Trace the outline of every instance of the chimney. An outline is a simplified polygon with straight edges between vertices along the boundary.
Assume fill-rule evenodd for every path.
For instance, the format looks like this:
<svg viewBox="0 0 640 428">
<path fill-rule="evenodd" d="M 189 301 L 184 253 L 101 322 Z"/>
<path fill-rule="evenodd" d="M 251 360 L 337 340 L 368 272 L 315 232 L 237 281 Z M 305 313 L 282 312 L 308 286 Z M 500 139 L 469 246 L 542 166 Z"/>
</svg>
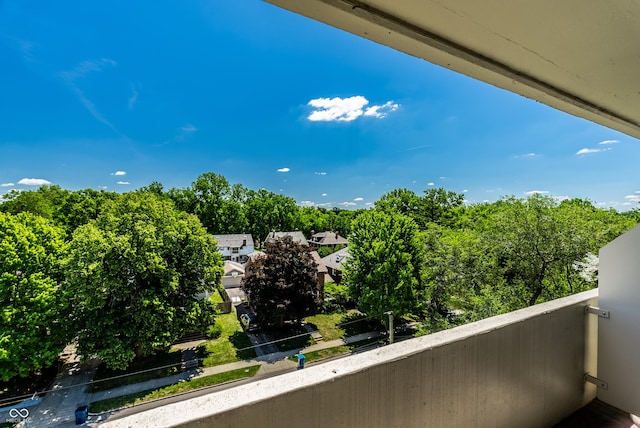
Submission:
<svg viewBox="0 0 640 428">
<path fill-rule="evenodd" d="M 338 239 L 338 234 L 336 231 L 335 235 L 335 239 Z"/>
<path fill-rule="evenodd" d="M 245 247 L 247 243 L 246 239 L 243 239 L 243 241 L 242 246 Z"/>
</svg>

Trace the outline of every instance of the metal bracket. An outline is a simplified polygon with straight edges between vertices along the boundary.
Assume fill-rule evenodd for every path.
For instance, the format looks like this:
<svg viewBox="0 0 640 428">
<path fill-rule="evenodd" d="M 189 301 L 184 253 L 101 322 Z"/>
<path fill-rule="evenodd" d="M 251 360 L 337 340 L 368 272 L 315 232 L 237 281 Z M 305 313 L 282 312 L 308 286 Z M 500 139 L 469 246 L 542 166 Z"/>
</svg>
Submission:
<svg viewBox="0 0 640 428">
<path fill-rule="evenodd" d="M 585 306 L 585 312 L 598 315 L 600 317 L 609 319 L 610 317 L 610 313 L 608 310 L 604 310 L 597 307 L 591 306 Z"/>
<path fill-rule="evenodd" d="M 588 373 L 584 375 L 584 381 L 587 382 L 594 384 L 599 388 L 606 390 L 608 390 L 608 383 L 595 377 L 590 375 Z"/>
</svg>

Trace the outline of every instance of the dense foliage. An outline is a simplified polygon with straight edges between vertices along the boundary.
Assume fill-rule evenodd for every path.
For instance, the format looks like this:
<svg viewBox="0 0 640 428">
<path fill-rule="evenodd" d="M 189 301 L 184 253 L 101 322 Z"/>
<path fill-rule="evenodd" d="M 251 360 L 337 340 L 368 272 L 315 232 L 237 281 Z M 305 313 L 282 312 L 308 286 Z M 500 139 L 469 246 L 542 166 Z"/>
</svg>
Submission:
<svg viewBox="0 0 640 428">
<path fill-rule="evenodd" d="M 265 244 L 264 255 L 256 258 L 248 267 L 242 286 L 261 324 L 282 326 L 286 321 L 299 322 L 306 316 L 314 314 L 318 311 L 320 291 L 318 287 L 317 268 L 309 247 L 295 242 L 287 236 Z"/>
<path fill-rule="evenodd" d="M 301 231 L 307 238 L 315 232 L 331 230 L 350 239 L 345 280 L 353 302 L 345 302 L 346 294 L 341 290 L 339 302 L 356 306 L 370 317 L 385 320 L 383 313 L 390 310 L 398 317 L 405 315 L 425 326 L 425 332 L 514 310 L 597 286 L 598 252 L 600 248 L 638 223 L 640 210 L 622 212 L 598 208 L 583 199 L 561 200 L 538 194 L 525 199 L 506 197 L 492 203 L 464 204 L 464 195 L 434 187 L 419 194 L 407 189 L 396 189 L 382 196 L 370 210 L 350 210 L 298 206 L 292 198 L 262 189 L 253 190 L 228 182 L 225 177 L 211 172 L 200 175 L 189 187 L 165 190 L 158 181 L 126 195 L 89 189 L 73 191 L 45 185 L 35 190 L 4 194 L 0 206 L 0 378 L 20 377 L 51 364 L 64 344 L 78 340 L 83 355 L 97 353 L 113 367 L 123 367 L 134 356 L 165 348 L 186 329 L 206 329 L 214 313 L 209 303 L 193 297 L 220 279 L 222 262 L 210 234 L 250 233 L 267 255 L 253 266 L 259 272 L 245 286 L 263 322 L 273 324 L 298 320 L 320 308 L 315 266 L 306 249 L 291 243 L 265 244 L 269 231 Z"/>
<path fill-rule="evenodd" d="M 353 223 L 353 231 L 350 238 L 349 255 L 345 264 L 344 281 L 348 287 L 351 298 L 355 301 L 358 308 L 368 314 L 372 318 L 382 321 L 386 318 L 384 312 L 391 311 L 395 317 L 417 312 L 423 301 L 423 286 L 422 271 L 424 267 L 424 245 L 416 223 L 410 217 L 394 212 L 389 214 L 378 211 L 370 211 L 360 215 Z"/>
<path fill-rule="evenodd" d="M 71 242 L 70 255 L 65 264 L 67 282 L 66 293 L 73 306 L 79 351 L 83 355 L 98 355 L 112 368 L 124 368 L 137 355 L 143 355 L 166 349 L 186 331 L 212 325 L 215 309 L 210 301 L 197 299 L 198 294 L 213 288 L 220 280 L 222 273 L 222 262 L 213 239 L 202 227 L 197 218 L 177 210 L 170 201 L 163 200 L 151 193 L 130 193 L 107 205 L 97 219 L 76 229 Z"/>
<path fill-rule="evenodd" d="M 15 215 L 0 213 L 0 379 L 7 380 L 17 375 L 23 377 L 53 363 L 67 342 L 66 327 L 65 320 L 68 308 L 62 298 L 59 285 L 64 277 L 59 262 L 65 254 L 66 248 L 63 229 L 48 225 L 46 219 L 27 213 Z"/>
</svg>

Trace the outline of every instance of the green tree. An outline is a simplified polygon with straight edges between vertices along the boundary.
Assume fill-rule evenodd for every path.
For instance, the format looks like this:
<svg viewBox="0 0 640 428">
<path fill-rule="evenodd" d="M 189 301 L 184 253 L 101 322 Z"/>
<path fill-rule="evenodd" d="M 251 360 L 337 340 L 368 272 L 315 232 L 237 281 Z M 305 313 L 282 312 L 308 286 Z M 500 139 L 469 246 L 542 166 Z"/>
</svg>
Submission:
<svg viewBox="0 0 640 428">
<path fill-rule="evenodd" d="M 424 191 L 424 195 L 421 199 L 421 214 L 426 222 L 432 222 L 443 225 L 451 225 L 452 221 L 456 216 L 456 210 L 464 206 L 464 195 L 441 188 L 435 189 L 429 189 Z"/>
<path fill-rule="evenodd" d="M 344 272 L 344 283 L 348 286 L 350 295 L 359 309 L 367 313 L 370 318 L 382 321 L 386 319 L 383 312 L 390 311 L 397 317 L 417 311 L 423 299 L 423 285 L 422 270 L 424 266 L 424 244 L 416 223 L 407 216 L 393 212 L 368 211 L 360 215 L 354 220 L 349 245 L 349 256 L 346 260 Z"/>
<path fill-rule="evenodd" d="M 244 208 L 243 208 L 245 189 L 240 185 L 231 186 L 224 176 L 211 172 L 207 172 L 198 177 L 191 187 L 191 194 L 195 200 L 193 211 L 211 234 L 241 233 L 247 226 Z"/>
<path fill-rule="evenodd" d="M 300 223 L 299 218 L 299 208 L 293 198 L 271 192 L 261 189 L 257 191 L 247 190 L 246 209 L 246 216 L 248 221 L 250 233 L 258 240 L 264 240 L 270 231 L 291 231 L 295 229 L 296 225 Z"/>
<path fill-rule="evenodd" d="M 319 292 L 317 278 L 317 267 L 311 253 L 311 249 L 307 246 L 294 242 L 290 236 L 285 237 L 265 244 L 264 256 L 258 258 L 250 266 L 247 274 L 243 281 L 242 286 L 252 306 L 256 311 L 260 323 L 282 326 L 285 321 L 299 322 L 305 317 L 316 313 L 319 305 Z"/>
<path fill-rule="evenodd" d="M 187 330 L 202 329 L 212 323 L 215 310 L 213 304 L 207 300 L 198 300 L 195 296 L 219 283 L 222 273 L 222 262 L 214 240 L 195 217 L 175 209 L 171 201 L 160 198 L 152 193 L 135 192 L 127 194 L 108 204 L 96 220 L 78 228 L 74 233 L 69 257 L 66 263 L 67 295 L 73 306 L 80 354 L 87 356 L 96 354 L 112 368 L 124 368 L 137 355 L 143 355 L 166 349 Z"/>
<path fill-rule="evenodd" d="M 592 239 L 592 231 L 573 209 L 559 209 L 556 201 L 548 196 L 536 194 L 523 201 L 512 197 L 503 200 L 498 211 L 493 216 L 492 231 L 487 234 L 487 239 L 491 241 L 496 255 L 497 268 L 502 274 L 505 281 L 505 286 L 511 288 L 509 305 L 511 310 L 535 304 L 541 299 L 546 301 L 567 295 L 582 289 L 572 289 L 573 279 L 578 278 L 577 273 L 572 267 L 575 262 L 582 260 L 591 249 Z"/>
<path fill-rule="evenodd" d="M 28 212 L 49 219 L 53 219 L 57 207 L 61 206 L 69 192 L 60 188 L 59 186 L 50 186 L 44 185 L 35 190 L 20 192 L 14 190 L 4 195 L 2 204 L 0 204 L 0 211 L 13 214 L 17 214 L 21 212 Z"/>
<path fill-rule="evenodd" d="M 70 192 L 60 205 L 56 206 L 54 218 L 55 223 L 66 230 L 68 240 L 70 240 L 74 230 L 78 227 L 96 219 L 107 202 L 117 199 L 120 195 L 114 192 L 99 191 L 92 189 L 86 189 Z"/>
<path fill-rule="evenodd" d="M 0 212 L 0 308 L 0 378 L 5 381 L 15 376 L 26 376 L 32 372 L 53 364 L 67 342 L 66 306 L 60 292 L 59 286 L 63 279 L 60 263 L 65 254 L 66 248 L 63 229 L 48 225 L 48 220 L 29 213 L 21 213 L 14 216 Z"/>
</svg>

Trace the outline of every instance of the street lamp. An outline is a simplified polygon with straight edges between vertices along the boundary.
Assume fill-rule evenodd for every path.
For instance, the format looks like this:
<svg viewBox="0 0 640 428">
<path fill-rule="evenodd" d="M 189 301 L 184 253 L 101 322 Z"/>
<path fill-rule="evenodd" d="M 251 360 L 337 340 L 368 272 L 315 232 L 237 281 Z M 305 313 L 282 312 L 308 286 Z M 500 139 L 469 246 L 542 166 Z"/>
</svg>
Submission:
<svg viewBox="0 0 640 428">
<path fill-rule="evenodd" d="M 388 320 L 389 338 L 389 342 L 391 345 L 394 341 L 394 332 L 393 319 L 394 319 L 392 311 L 388 311 L 383 313 L 388 316 Z"/>
</svg>

